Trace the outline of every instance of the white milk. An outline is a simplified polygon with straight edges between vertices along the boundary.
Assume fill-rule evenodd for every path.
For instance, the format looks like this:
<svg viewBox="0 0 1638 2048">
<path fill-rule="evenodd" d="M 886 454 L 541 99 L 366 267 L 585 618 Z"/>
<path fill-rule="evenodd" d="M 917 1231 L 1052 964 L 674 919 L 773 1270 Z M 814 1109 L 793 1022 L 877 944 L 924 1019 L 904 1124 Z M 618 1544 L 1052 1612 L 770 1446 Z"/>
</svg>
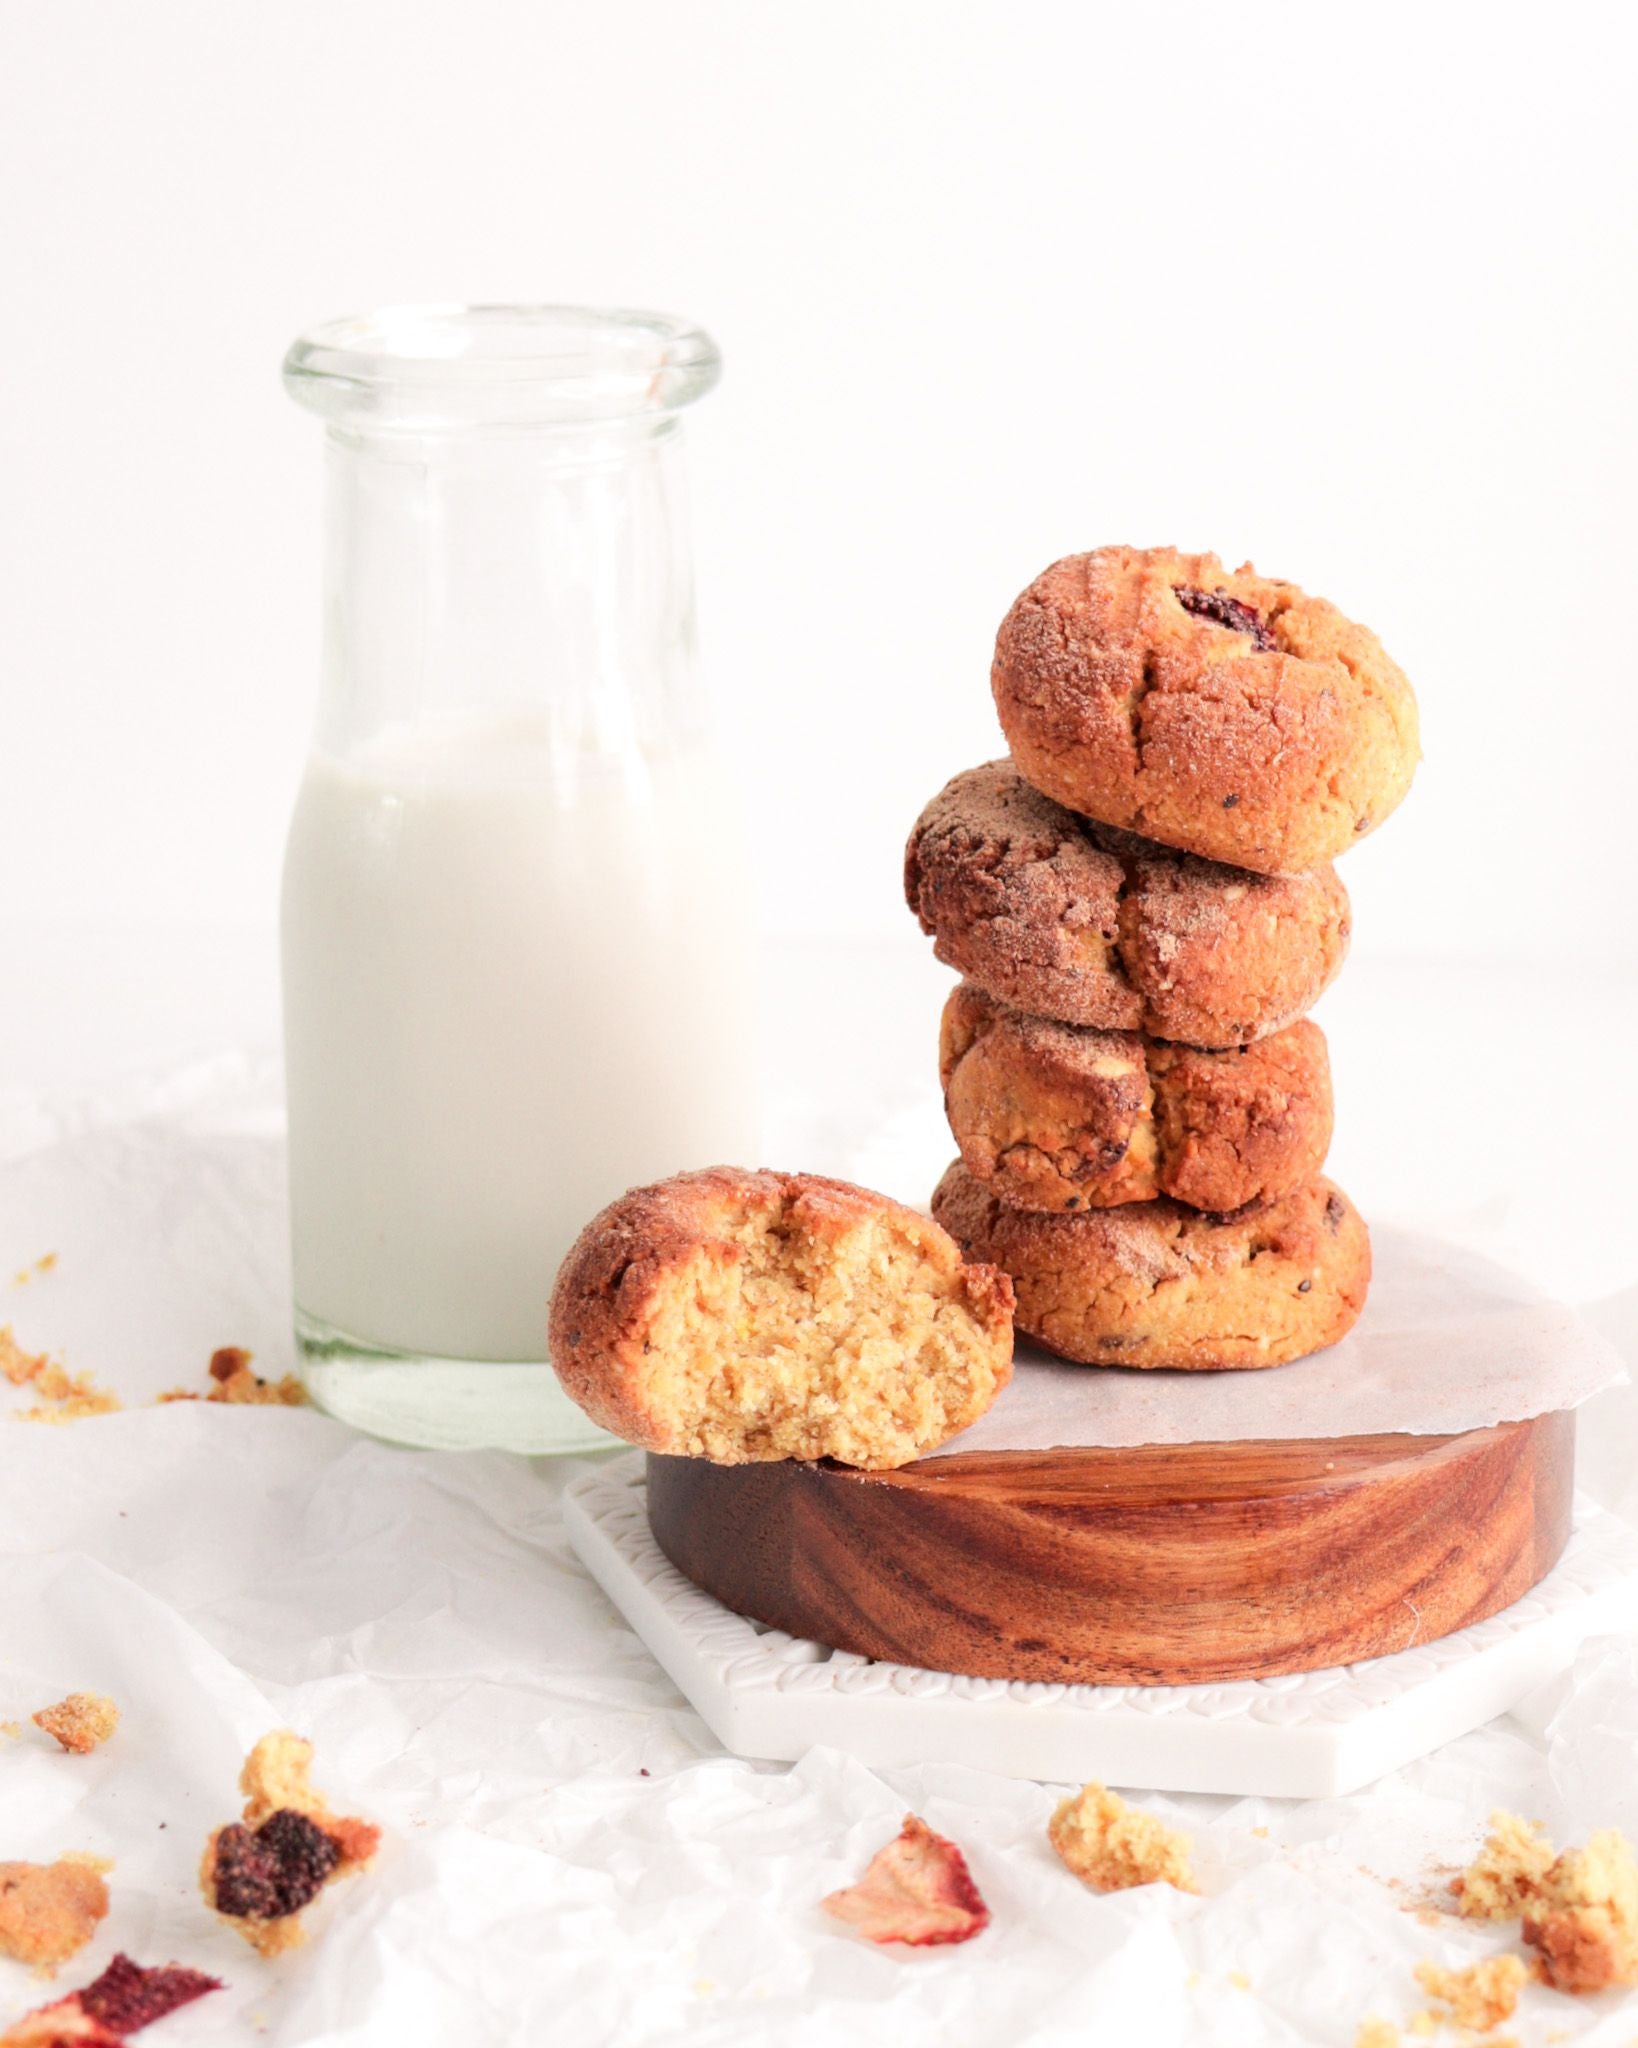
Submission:
<svg viewBox="0 0 1638 2048">
<path fill-rule="evenodd" d="M 615 766 L 555 747 L 543 716 L 478 714 L 384 733 L 351 760 L 311 759 L 292 823 L 284 876 L 283 937 L 295 1295 L 304 1315 L 379 1348 L 455 1358 L 533 1361 L 543 1357 L 548 1296 L 558 1262 L 590 1215 L 629 1185 L 712 1162 L 758 1163 L 748 934 L 720 908 L 744 895 L 710 760 L 702 751 Z"/>
</svg>

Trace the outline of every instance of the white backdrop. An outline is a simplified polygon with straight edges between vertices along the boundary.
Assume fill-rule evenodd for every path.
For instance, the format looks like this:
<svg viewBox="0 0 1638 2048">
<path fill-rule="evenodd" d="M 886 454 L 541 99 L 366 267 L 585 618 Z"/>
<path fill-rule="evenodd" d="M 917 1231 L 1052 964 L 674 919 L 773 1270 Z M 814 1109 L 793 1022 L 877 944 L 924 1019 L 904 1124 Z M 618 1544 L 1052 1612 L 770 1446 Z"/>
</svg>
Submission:
<svg viewBox="0 0 1638 2048">
<path fill-rule="evenodd" d="M 0 274 L 7 294 L 0 404 L 0 749 L 5 775 L 0 920 L 267 924 L 316 673 L 318 432 L 281 397 L 278 358 L 299 326 L 390 298 L 527 297 L 654 304 L 694 314 L 719 335 L 729 375 L 694 421 L 704 649 L 770 851 L 763 918 L 782 934 L 908 935 L 895 877 L 904 829 L 947 773 L 998 750 L 985 681 L 992 630 L 1014 591 L 1053 555 L 1112 539 L 1208 546 L 1316 587 L 1374 625 L 1420 686 L 1428 761 L 1407 810 L 1348 862 L 1361 951 L 1628 955 L 1635 548 L 1633 16 L 1603 7 L 949 5 L 870 0 L 460 0 L 143 0 L 0 0 Z"/>
</svg>

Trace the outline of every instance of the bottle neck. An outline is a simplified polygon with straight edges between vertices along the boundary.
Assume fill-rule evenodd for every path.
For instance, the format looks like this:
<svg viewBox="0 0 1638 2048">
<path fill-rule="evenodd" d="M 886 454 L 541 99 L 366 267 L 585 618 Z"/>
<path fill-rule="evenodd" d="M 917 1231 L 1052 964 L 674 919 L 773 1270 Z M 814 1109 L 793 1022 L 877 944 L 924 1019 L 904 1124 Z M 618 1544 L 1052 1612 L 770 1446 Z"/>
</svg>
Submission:
<svg viewBox="0 0 1638 2048">
<path fill-rule="evenodd" d="M 315 738 L 320 750 L 346 758 L 386 733 L 498 719 L 544 735 L 555 752 L 623 759 L 668 753 L 696 738 L 704 722 L 696 675 L 693 585 L 680 420 L 664 416 L 589 426 L 418 435 L 331 428 L 326 451 L 323 683 Z"/>
</svg>

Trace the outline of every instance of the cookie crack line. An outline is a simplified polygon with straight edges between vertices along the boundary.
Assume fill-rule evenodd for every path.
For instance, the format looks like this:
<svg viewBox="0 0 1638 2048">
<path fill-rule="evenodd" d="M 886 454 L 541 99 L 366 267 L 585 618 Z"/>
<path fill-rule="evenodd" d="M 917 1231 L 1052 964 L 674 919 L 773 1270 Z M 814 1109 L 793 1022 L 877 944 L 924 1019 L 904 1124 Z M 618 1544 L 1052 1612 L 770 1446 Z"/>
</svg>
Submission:
<svg viewBox="0 0 1638 2048">
<path fill-rule="evenodd" d="M 1143 733 L 1144 707 L 1161 682 L 1158 650 L 1148 649 L 1143 654 L 1138 685 L 1129 696 L 1128 709 L 1131 740 L 1141 773 L 1145 744 Z"/>
<path fill-rule="evenodd" d="M 1146 1022 L 1151 1014 L 1151 1006 L 1139 983 L 1141 956 L 1137 930 L 1128 928 L 1140 922 L 1142 907 L 1138 863 L 1132 855 L 1115 847 L 1105 849 L 1116 862 L 1120 876 L 1116 889 L 1114 924 L 1114 953 L 1121 975 L 1142 999 Z"/>
</svg>

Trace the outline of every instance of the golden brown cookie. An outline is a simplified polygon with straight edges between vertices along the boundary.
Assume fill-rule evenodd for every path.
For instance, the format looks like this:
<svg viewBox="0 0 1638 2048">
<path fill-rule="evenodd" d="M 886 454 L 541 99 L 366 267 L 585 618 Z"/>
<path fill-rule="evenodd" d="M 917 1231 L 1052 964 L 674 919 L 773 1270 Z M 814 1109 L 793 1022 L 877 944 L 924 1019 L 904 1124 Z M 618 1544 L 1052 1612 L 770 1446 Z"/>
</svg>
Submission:
<svg viewBox="0 0 1638 2048">
<path fill-rule="evenodd" d="M 1066 1211 L 1170 1196 L 1195 1208 L 1221 1213 L 1286 1192 L 1320 1171 L 1333 1128 L 1326 1040 L 1317 1026 L 1305 1019 L 1250 1046 L 1211 1051 L 1031 1017 L 963 982 L 948 997 L 942 1020 L 940 1057 L 946 1112 L 966 1167 L 1009 1203 L 1026 1209 Z"/>
<path fill-rule="evenodd" d="M 952 1239 L 928 1219 L 877 1194 L 816 1176 L 717 1167 L 630 1191 L 588 1224 L 559 1270 L 551 1301 L 549 1354 L 566 1391 L 601 1426 L 651 1450 L 727 1463 L 828 1457 L 869 1469 L 895 1467 L 942 1443 L 984 1413 L 1010 1375 L 1012 1291 L 1004 1273 L 964 1263 Z"/>
<path fill-rule="evenodd" d="M 1017 1329 L 1061 1356 L 1081 1363 L 1192 1370 L 1268 1367 L 1290 1362 L 1339 1340 L 1356 1321 L 1371 1277 L 1369 1242 L 1363 1219 L 1336 1187 L 1321 1177 L 1280 1198 L 1221 1218 L 1166 1200 L 1058 1215 L 1012 1208 L 956 1162 L 948 1169 L 933 1196 L 932 1212 L 970 1256 L 991 1261 L 1013 1276 Z"/>
<path fill-rule="evenodd" d="M 1192 857 L 1078 816 L 1030 787 L 1006 761 L 957 775 L 923 812 L 906 847 L 906 896 L 942 959 L 989 993 L 1034 1014 L 1209 1047 L 1248 1043 L 1277 1030 L 1310 1008 L 1341 967 L 1350 931 L 1348 895 L 1328 865 L 1297 876 L 1270 877 Z"/>
<path fill-rule="evenodd" d="M 1214 555 L 1109 547 L 1054 563 L 1017 599 L 1000 627 L 991 677 L 998 713 L 1017 767 L 1033 785 L 1076 811 L 1204 857 L 1267 873 L 1296 873 L 1335 857 L 1385 819 L 1407 792 L 1419 755 L 1417 710 L 1410 684 L 1373 635 L 1325 601 L 1244 567 L 1229 573 Z"/>
</svg>

